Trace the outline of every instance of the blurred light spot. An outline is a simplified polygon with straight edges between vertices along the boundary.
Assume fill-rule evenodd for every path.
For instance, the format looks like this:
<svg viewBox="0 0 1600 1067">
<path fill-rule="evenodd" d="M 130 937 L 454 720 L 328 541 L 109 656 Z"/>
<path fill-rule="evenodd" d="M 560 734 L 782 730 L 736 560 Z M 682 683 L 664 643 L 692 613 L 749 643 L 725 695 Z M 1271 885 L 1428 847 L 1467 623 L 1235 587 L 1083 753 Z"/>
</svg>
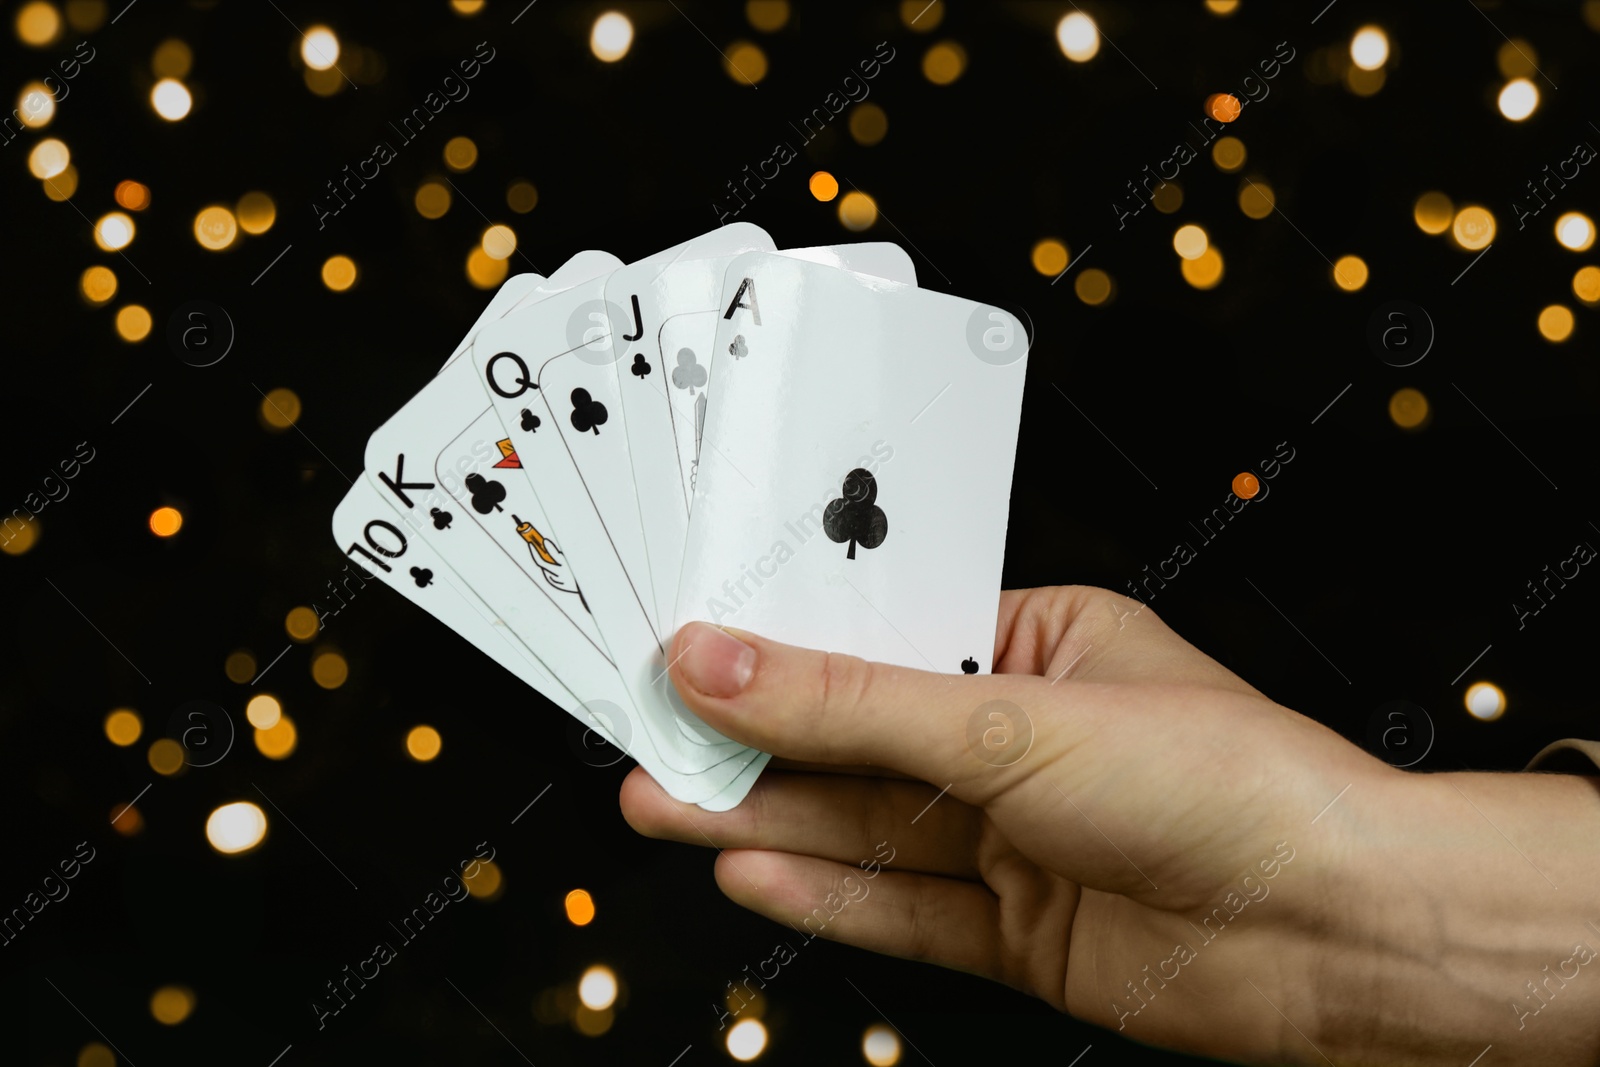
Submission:
<svg viewBox="0 0 1600 1067">
<path fill-rule="evenodd" d="M 192 67 L 193 55 L 191 48 L 182 39 L 170 38 L 158 45 L 152 54 L 151 67 L 154 74 L 159 78 L 167 78 L 182 79 L 188 75 Z"/>
<path fill-rule="evenodd" d="M 489 861 L 481 861 L 476 875 L 469 878 L 463 877 L 463 881 L 470 895 L 485 901 L 493 900 L 498 896 L 503 886 L 503 876 L 497 865 Z"/>
<path fill-rule="evenodd" d="M 782 28 L 790 19 L 790 4 L 785 0 L 747 0 L 745 7 L 747 19 L 754 29 L 764 32 L 774 32 Z"/>
<path fill-rule="evenodd" d="M 180 986 L 172 985 L 162 987 L 156 990 L 150 999 L 150 1010 L 153 1017 L 159 1022 L 169 1026 L 178 1025 L 188 1018 L 195 1006 L 195 997 L 190 989 Z"/>
<path fill-rule="evenodd" d="M 742 84 L 754 85 L 762 81 L 768 70 L 768 60 L 762 49 L 754 43 L 740 40 L 729 45 L 726 51 L 723 67 L 729 77 Z"/>
<path fill-rule="evenodd" d="M 137 807 L 129 803 L 119 802 L 109 811 L 108 816 L 111 820 L 111 825 L 115 831 L 126 837 L 131 837 L 139 833 L 144 828 L 144 821 Z"/>
<path fill-rule="evenodd" d="M 1426 423 L 1430 414 L 1430 405 L 1424 394 L 1414 388 L 1407 387 L 1397 390 L 1391 397 L 1388 404 L 1389 416 L 1396 426 L 1408 430 L 1417 429 Z"/>
<path fill-rule="evenodd" d="M 80 289 L 84 298 L 92 305 L 101 305 L 112 299 L 116 292 L 118 284 L 114 272 L 105 266 L 95 265 L 85 270 L 80 279 Z"/>
<path fill-rule="evenodd" d="M 250 724 L 257 729 L 269 729 L 277 723 L 282 715 L 282 704 L 273 694 L 261 693 L 252 697 L 248 702 L 246 708 L 246 717 Z"/>
<path fill-rule="evenodd" d="M 133 180 L 123 180 L 116 185 L 113 196 L 118 205 L 132 211 L 142 211 L 149 207 L 151 200 L 151 192 L 148 186 Z"/>
<path fill-rule="evenodd" d="M 1499 94 L 1498 106 L 1503 116 L 1512 121 L 1521 121 L 1529 117 L 1537 107 L 1539 102 L 1539 92 L 1534 83 L 1525 78 L 1516 78 L 1506 84 Z"/>
<path fill-rule="evenodd" d="M 117 747 L 127 747 L 137 742 L 142 733 L 142 722 L 139 716 L 134 710 L 126 708 L 118 708 L 109 713 L 104 722 L 104 728 L 107 738 Z"/>
<path fill-rule="evenodd" d="M 938 85 L 948 85 L 957 80 L 965 70 L 967 59 L 965 51 L 957 42 L 947 41 L 934 44 L 923 57 L 922 68 L 924 76 L 932 83 Z"/>
<path fill-rule="evenodd" d="M 105 0 L 67 0 L 65 7 L 66 19 L 71 28 L 81 33 L 90 33 L 100 28 L 106 17 L 107 13 Z"/>
<path fill-rule="evenodd" d="M 1351 40 L 1350 49 L 1351 60 L 1358 68 L 1368 71 L 1376 70 L 1384 65 L 1389 56 L 1390 47 L 1387 35 L 1379 27 L 1368 25 L 1358 30 Z"/>
<path fill-rule="evenodd" d="M 239 226 L 246 234 L 259 235 L 268 231 L 275 222 L 276 212 L 275 203 L 267 193 L 259 191 L 251 191 L 243 195 L 234 207 Z"/>
<path fill-rule="evenodd" d="M 1037 272 L 1048 277 L 1057 276 L 1065 269 L 1069 261 L 1069 251 L 1061 241 L 1050 238 L 1039 241 L 1034 247 L 1031 254 L 1032 266 Z"/>
<path fill-rule="evenodd" d="M 1247 157 L 1247 151 L 1242 141 L 1235 137 L 1227 136 L 1219 139 L 1213 144 L 1212 155 L 1214 166 L 1225 172 L 1238 171 L 1244 164 Z"/>
<path fill-rule="evenodd" d="M 573 1011 L 572 1024 L 581 1034 L 591 1037 L 601 1036 L 611 1028 L 615 1020 L 615 1012 L 610 1009 L 596 1012 L 580 1004 Z"/>
<path fill-rule="evenodd" d="M 1582 9 L 1582 16 L 1585 23 L 1590 29 L 1596 32 L 1600 32 L 1600 0 L 1585 0 Z"/>
<path fill-rule="evenodd" d="M 170 506 L 157 507 L 151 514 L 148 523 L 151 530 L 155 535 L 165 538 L 175 535 L 181 528 L 183 524 L 183 516 L 179 510 Z"/>
<path fill-rule="evenodd" d="M 331 690 L 341 687 L 348 678 L 349 671 L 347 661 L 341 654 L 331 651 L 325 651 L 312 658 L 311 669 L 312 676 L 317 685 L 324 689 Z"/>
<path fill-rule="evenodd" d="M 1589 304 L 1600 303 L 1600 267 L 1590 265 L 1582 268 L 1575 273 L 1573 280 L 1573 289 L 1576 296 L 1582 301 Z"/>
<path fill-rule="evenodd" d="M 1224 272 L 1223 258 L 1214 246 L 1208 246 L 1198 258 L 1181 260 L 1182 275 L 1190 285 L 1197 289 L 1208 290 L 1220 283 Z"/>
<path fill-rule="evenodd" d="M 1259 493 L 1260 485 L 1259 479 L 1252 472 L 1244 471 L 1235 475 L 1230 484 L 1230 489 L 1235 496 L 1244 500 L 1252 499 Z"/>
<path fill-rule="evenodd" d="M 1211 13 L 1221 16 L 1229 16 L 1235 13 L 1239 6 L 1239 0 L 1205 0 L 1205 5 Z"/>
<path fill-rule="evenodd" d="M 508 187 L 506 197 L 507 205 L 514 213 L 523 214 L 531 212 L 538 203 L 538 191 L 534 184 L 525 180 L 519 180 L 514 182 Z"/>
<path fill-rule="evenodd" d="M 28 158 L 28 166 L 34 177 L 40 179 L 54 178 L 66 170 L 70 162 L 70 151 L 65 143 L 55 138 L 47 138 L 38 142 L 30 152 Z"/>
<path fill-rule="evenodd" d="M 0 552 L 13 556 L 23 555 L 32 548 L 39 536 L 40 521 L 36 518 L 14 530 L 9 526 L 0 527 L 4 531 L 5 539 L 0 541 Z"/>
<path fill-rule="evenodd" d="M 98 1042 L 92 1042 L 82 1047 L 77 1058 L 77 1067 L 116 1067 L 116 1058 L 108 1047 Z"/>
<path fill-rule="evenodd" d="M 478 157 L 478 148 L 471 138 L 464 136 L 458 136 L 449 140 L 445 146 L 443 156 L 446 165 L 451 169 L 458 172 L 469 171 L 476 164 Z"/>
<path fill-rule="evenodd" d="M 345 77 L 338 69 L 318 70 L 308 67 L 303 70 L 303 80 L 309 90 L 320 97 L 330 97 L 341 92 L 347 85 Z"/>
<path fill-rule="evenodd" d="M 578 985 L 578 995 L 583 1005 L 595 1011 L 601 1011 L 610 1007 L 616 1000 L 618 989 L 616 976 L 610 968 L 600 965 L 595 965 L 587 969 L 580 978 Z"/>
<path fill-rule="evenodd" d="M 1098 53 L 1100 46 L 1100 35 L 1093 18 L 1080 11 L 1074 11 L 1065 15 L 1057 24 L 1056 35 L 1058 44 L 1065 56 L 1075 62 L 1086 62 Z"/>
<path fill-rule="evenodd" d="M 881 142 L 886 135 L 888 127 L 887 115 L 880 106 L 874 103 L 862 103 L 852 109 L 849 120 L 849 130 L 852 137 L 859 145 L 872 146 Z"/>
<path fill-rule="evenodd" d="M 1495 220 L 1491 213 L 1482 207 L 1473 205 L 1461 208 L 1455 216 L 1452 228 L 1454 238 L 1463 249 L 1477 251 L 1492 243 L 1496 230 Z"/>
<path fill-rule="evenodd" d="M 182 82 L 171 78 L 166 78 L 157 82 L 151 92 L 151 102 L 154 109 L 161 118 L 171 122 L 180 121 L 190 113 L 193 101 L 191 93 Z"/>
<path fill-rule="evenodd" d="M 1491 721 L 1499 718 L 1506 709 L 1506 699 L 1503 692 L 1494 684 L 1487 682 L 1477 682 L 1470 686 L 1465 693 L 1464 702 L 1466 709 L 1475 717 L 1484 721 Z"/>
<path fill-rule="evenodd" d="M 183 766 L 184 760 L 183 748 L 177 741 L 170 738 L 160 738 L 153 742 L 147 751 L 147 760 L 151 768 L 161 775 L 168 776 L 174 774 Z"/>
<path fill-rule="evenodd" d="M 218 205 L 212 205 L 203 209 L 197 214 L 193 226 L 194 234 L 197 241 L 203 248 L 214 251 L 222 250 L 230 246 L 237 237 L 238 229 L 237 220 L 229 208 Z"/>
<path fill-rule="evenodd" d="M 309 606 L 296 606 L 285 615 L 285 631 L 294 642 L 304 643 L 310 641 L 320 629 L 319 619 L 316 611 Z"/>
<path fill-rule="evenodd" d="M 225 661 L 224 670 L 229 680 L 239 684 L 248 682 L 255 677 L 257 666 L 254 656 L 248 651 L 241 649 L 229 654 Z"/>
<path fill-rule="evenodd" d="M 94 227 L 94 240 L 101 249 L 108 251 L 118 251 L 131 243 L 135 233 L 135 228 L 132 218 L 121 212 L 111 212 L 101 217 Z"/>
<path fill-rule="evenodd" d="M 1537 54 L 1533 45 L 1525 39 L 1518 38 L 1505 41 L 1497 51 L 1497 63 L 1501 74 L 1508 79 L 1531 75 L 1536 71 Z"/>
<path fill-rule="evenodd" d="M 61 16 L 53 4 L 39 0 L 22 5 L 18 11 L 15 22 L 17 36 L 22 43 L 35 47 L 44 47 L 54 42 L 61 32 Z"/>
<path fill-rule="evenodd" d="M 153 321 L 150 312 L 141 305 L 131 304 L 118 309 L 115 319 L 115 328 L 120 338 L 128 343 L 136 343 L 145 339 L 151 332 Z"/>
<path fill-rule="evenodd" d="M 314 26 L 304 33 L 301 48 L 302 59 L 309 68 L 320 71 L 327 70 L 335 66 L 340 55 L 340 43 L 335 33 L 326 26 Z"/>
<path fill-rule="evenodd" d="M 247 801 L 238 801 L 217 807 L 208 817 L 205 828 L 207 839 L 214 849 L 223 854 L 236 854 L 253 848 L 261 842 L 267 830 L 267 821 L 263 811 L 256 805 Z"/>
<path fill-rule="evenodd" d="M 1578 212 L 1568 212 L 1557 219 L 1555 226 L 1556 237 L 1562 246 L 1573 251 L 1586 251 L 1594 244 L 1596 234 L 1594 222 L 1587 216 Z"/>
<path fill-rule="evenodd" d="M 1364 260 L 1355 255 L 1346 255 L 1339 258 L 1333 265 L 1332 274 L 1335 284 L 1341 289 L 1347 291 L 1359 291 L 1366 283 L 1369 276 L 1369 269 Z"/>
<path fill-rule="evenodd" d="M 1242 112 L 1242 104 L 1237 97 L 1228 93 L 1214 93 L 1207 97 L 1203 106 L 1204 113 L 1214 120 L 1225 123 L 1229 123 L 1237 119 Z"/>
<path fill-rule="evenodd" d="M 508 260 L 495 259 L 487 254 L 480 245 L 474 247 L 467 257 L 466 268 L 467 277 L 473 286 L 482 290 L 493 289 L 506 279 L 509 269 Z"/>
<path fill-rule="evenodd" d="M 945 6 L 942 0 L 902 0 L 899 9 L 902 22 L 914 32 L 928 32 L 936 28 L 941 22 L 945 13 Z"/>
<path fill-rule="evenodd" d="M 1270 216 L 1275 207 L 1275 194 L 1270 185 L 1260 180 L 1248 180 L 1240 184 L 1238 195 L 1238 207 L 1249 218 L 1259 220 Z"/>
<path fill-rule="evenodd" d="M 321 267 L 321 278 L 324 285 L 330 290 L 336 292 L 346 291 L 356 283 L 358 271 L 355 262 L 349 257 L 341 254 L 329 257 Z"/>
<path fill-rule="evenodd" d="M 1553 342 L 1562 342 L 1568 339 L 1573 331 L 1574 325 L 1574 317 L 1572 311 L 1564 305 L 1554 304 L 1546 307 L 1541 311 L 1537 320 L 1540 334 L 1547 340 Z"/>
<path fill-rule="evenodd" d="M 604 62 L 616 62 L 626 55 L 632 44 L 634 33 L 632 22 L 625 16 L 615 11 L 602 14 L 595 22 L 591 31 L 590 46 L 594 55 Z"/>
<path fill-rule="evenodd" d="M 437 219 L 444 216 L 448 211 L 452 202 L 450 190 L 443 183 L 428 181 L 419 186 L 414 198 L 414 205 L 421 216 L 428 219 Z"/>
<path fill-rule="evenodd" d="M 516 251 L 517 243 L 516 233 L 504 224 L 495 224 L 488 227 L 482 234 L 480 244 L 485 254 L 494 259 L 501 260 L 507 259 Z"/>
<path fill-rule="evenodd" d="M 1173 239 L 1174 250 L 1185 260 L 1197 259 L 1204 254 L 1209 245 L 1208 235 L 1202 227 L 1194 224 L 1185 224 L 1175 232 Z"/>
<path fill-rule="evenodd" d="M 856 232 L 864 231 L 874 224 L 878 216 L 876 201 L 866 193 L 858 191 L 850 191 L 839 201 L 838 216 L 841 223 L 846 229 Z"/>
<path fill-rule="evenodd" d="M 1442 234 L 1449 229 L 1454 212 L 1454 206 L 1450 198 L 1442 192 L 1430 191 L 1419 196 L 1414 205 L 1413 214 L 1415 223 L 1425 234 L 1434 235 Z"/>
<path fill-rule="evenodd" d="M 899 1036 L 891 1027 L 881 1024 L 874 1024 L 865 1030 L 862 1041 L 862 1054 L 867 1063 L 875 1067 L 894 1067 L 899 1062 L 902 1050 Z"/>
<path fill-rule="evenodd" d="M 1097 306 L 1109 300 L 1113 294 L 1114 287 L 1110 276 L 1104 271 L 1097 268 L 1091 268 L 1081 272 L 1074 281 L 1074 292 L 1082 302 L 1090 306 Z"/>
<path fill-rule="evenodd" d="M 436 729 L 428 725 L 419 725 L 412 728 L 406 735 L 405 746 L 409 756 L 419 762 L 430 762 L 438 756 L 442 748 L 442 737 Z"/>
<path fill-rule="evenodd" d="M 1183 201 L 1183 192 L 1181 186 L 1171 181 L 1166 181 L 1153 192 L 1151 199 L 1153 204 L 1158 211 L 1164 214 L 1172 214 L 1181 208 Z"/>
<path fill-rule="evenodd" d="M 18 118 L 25 126 L 32 128 L 41 128 L 49 124 L 55 114 L 55 99 L 49 88 L 41 82 L 34 81 L 24 85 L 18 95 L 18 103 L 15 110 Z"/>
<path fill-rule="evenodd" d="M 267 392 L 259 405 L 259 415 L 269 429 L 281 430 L 293 427 L 302 414 L 302 404 L 297 394 L 287 387 L 277 387 Z"/>
<path fill-rule="evenodd" d="M 833 200 L 839 193 L 839 184 L 832 174 L 826 171 L 817 171 L 809 178 L 808 187 L 812 196 L 819 201 L 827 202 Z"/>
<path fill-rule="evenodd" d="M 69 164 L 65 171 L 55 178 L 43 180 L 43 186 L 47 197 L 53 201 L 61 202 L 71 198 L 76 192 L 79 179 L 76 167 Z"/>
<path fill-rule="evenodd" d="M 297 743 L 297 730 L 291 718 L 286 715 L 281 715 L 274 724 L 266 728 L 257 728 L 254 732 L 254 741 L 258 750 L 270 759 L 284 759 L 293 753 Z"/>
<path fill-rule="evenodd" d="M 737 1023 L 728 1030 L 725 1040 L 728 1053 L 734 1059 L 741 1062 L 749 1062 L 759 1057 L 766 1048 L 768 1037 L 767 1032 L 762 1023 L 754 1019 L 747 1019 Z"/>
<path fill-rule="evenodd" d="M 1375 70 L 1365 70 L 1352 64 L 1345 69 L 1344 75 L 1346 86 L 1355 95 L 1366 97 L 1373 96 L 1381 90 L 1386 81 L 1386 71 L 1381 67 Z"/>
<path fill-rule="evenodd" d="M 472 16 L 477 14 L 485 7 L 485 0 L 451 0 L 451 7 L 458 14 L 465 16 Z"/>
<path fill-rule="evenodd" d="M 590 893 L 583 889 L 574 889 L 565 896 L 564 905 L 567 918 L 573 925 L 581 927 L 589 924 L 596 917 L 596 907 Z"/>
</svg>

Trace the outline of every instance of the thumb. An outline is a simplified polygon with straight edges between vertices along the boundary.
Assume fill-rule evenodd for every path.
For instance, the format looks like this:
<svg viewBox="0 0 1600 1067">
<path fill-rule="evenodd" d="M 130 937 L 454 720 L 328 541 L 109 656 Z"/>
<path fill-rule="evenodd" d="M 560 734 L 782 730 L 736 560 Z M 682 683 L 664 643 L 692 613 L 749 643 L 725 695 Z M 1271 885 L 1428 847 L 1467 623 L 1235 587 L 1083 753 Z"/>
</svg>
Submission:
<svg viewBox="0 0 1600 1067">
<path fill-rule="evenodd" d="M 669 676 L 685 703 L 709 725 L 731 739 L 783 758 L 816 763 L 883 766 L 946 787 L 963 800 L 980 803 L 1012 780 L 1010 771 L 1032 743 L 1033 724 L 1024 707 L 1043 707 L 1042 678 L 1024 675 L 947 675 L 873 662 L 854 656 L 791 646 L 746 632 L 696 622 L 679 629 L 670 649 Z"/>
</svg>

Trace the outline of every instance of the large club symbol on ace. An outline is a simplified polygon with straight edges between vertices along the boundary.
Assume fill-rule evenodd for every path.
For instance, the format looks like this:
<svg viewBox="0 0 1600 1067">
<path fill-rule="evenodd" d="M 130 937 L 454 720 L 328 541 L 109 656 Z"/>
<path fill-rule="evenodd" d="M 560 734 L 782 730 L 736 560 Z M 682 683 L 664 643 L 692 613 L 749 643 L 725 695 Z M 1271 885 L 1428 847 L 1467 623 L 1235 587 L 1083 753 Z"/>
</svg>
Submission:
<svg viewBox="0 0 1600 1067">
<path fill-rule="evenodd" d="M 828 537 L 836 543 L 848 543 L 847 559 L 855 559 L 857 545 L 870 550 L 882 544 L 887 534 L 887 519 L 883 510 L 875 504 L 877 493 L 877 483 L 872 473 L 862 468 L 850 470 L 843 480 L 843 496 L 829 502 L 824 511 L 823 528 Z"/>
</svg>

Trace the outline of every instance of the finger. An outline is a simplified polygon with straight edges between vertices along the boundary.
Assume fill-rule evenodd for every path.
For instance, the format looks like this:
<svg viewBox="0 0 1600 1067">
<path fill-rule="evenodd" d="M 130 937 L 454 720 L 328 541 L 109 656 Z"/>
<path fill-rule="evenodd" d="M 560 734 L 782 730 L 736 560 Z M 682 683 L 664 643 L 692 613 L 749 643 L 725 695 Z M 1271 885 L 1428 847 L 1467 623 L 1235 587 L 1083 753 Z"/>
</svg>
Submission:
<svg viewBox="0 0 1600 1067">
<path fill-rule="evenodd" d="M 1023 708 L 1044 705 L 1045 679 L 1014 675 L 944 675 L 863 660 L 857 657 L 794 647 L 741 631 L 728 631 L 702 623 L 691 623 L 676 634 L 669 660 L 672 681 L 687 705 L 712 727 L 731 738 L 777 756 L 822 763 L 886 766 L 952 791 L 954 795 L 977 803 L 1012 780 L 969 748 L 970 727 L 983 704 L 1002 699 Z"/>
<path fill-rule="evenodd" d="M 977 852 L 982 815 L 975 809 L 920 782 L 799 774 L 765 774 L 736 808 L 712 813 L 672 798 L 639 767 L 625 778 L 620 795 L 621 809 L 630 826 L 646 836 L 723 849 L 755 848 L 824 858 L 847 864 L 872 857 L 879 846 L 892 839 L 896 850 L 895 867 L 966 879 L 978 879 Z"/>
<path fill-rule="evenodd" d="M 728 851 L 719 856 L 714 872 L 720 889 L 737 904 L 792 928 L 797 936 L 783 941 L 796 954 L 818 936 L 876 952 L 939 965 L 1004 982 L 1006 971 L 1001 954 L 1000 906 L 997 899 L 985 886 L 918 873 L 882 870 L 870 880 L 856 867 L 817 858 L 770 851 Z"/>
<path fill-rule="evenodd" d="M 810 773 L 860 776 L 904 780 L 921 781 L 891 768 L 860 765 L 845 765 L 821 763 L 781 758 L 774 758 L 769 761 L 768 767 L 773 769 L 799 771 Z"/>
</svg>

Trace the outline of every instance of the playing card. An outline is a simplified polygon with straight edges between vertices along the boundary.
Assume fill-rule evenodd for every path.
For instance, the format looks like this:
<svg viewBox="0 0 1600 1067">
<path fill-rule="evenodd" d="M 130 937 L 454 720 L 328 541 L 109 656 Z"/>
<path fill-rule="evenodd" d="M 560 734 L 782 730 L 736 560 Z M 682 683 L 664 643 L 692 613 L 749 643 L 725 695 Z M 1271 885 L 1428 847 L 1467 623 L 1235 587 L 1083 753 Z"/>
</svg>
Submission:
<svg viewBox="0 0 1600 1067">
<path fill-rule="evenodd" d="M 705 446 L 693 496 L 674 624 L 699 619 L 748 629 L 791 643 L 846 651 L 865 658 L 943 672 L 990 670 L 1028 339 L 1014 315 L 988 305 L 769 254 L 738 256 L 725 274 L 716 342 L 719 358 L 704 427 Z M 737 337 L 745 340 L 742 359 L 720 358 Z"/>
</svg>

